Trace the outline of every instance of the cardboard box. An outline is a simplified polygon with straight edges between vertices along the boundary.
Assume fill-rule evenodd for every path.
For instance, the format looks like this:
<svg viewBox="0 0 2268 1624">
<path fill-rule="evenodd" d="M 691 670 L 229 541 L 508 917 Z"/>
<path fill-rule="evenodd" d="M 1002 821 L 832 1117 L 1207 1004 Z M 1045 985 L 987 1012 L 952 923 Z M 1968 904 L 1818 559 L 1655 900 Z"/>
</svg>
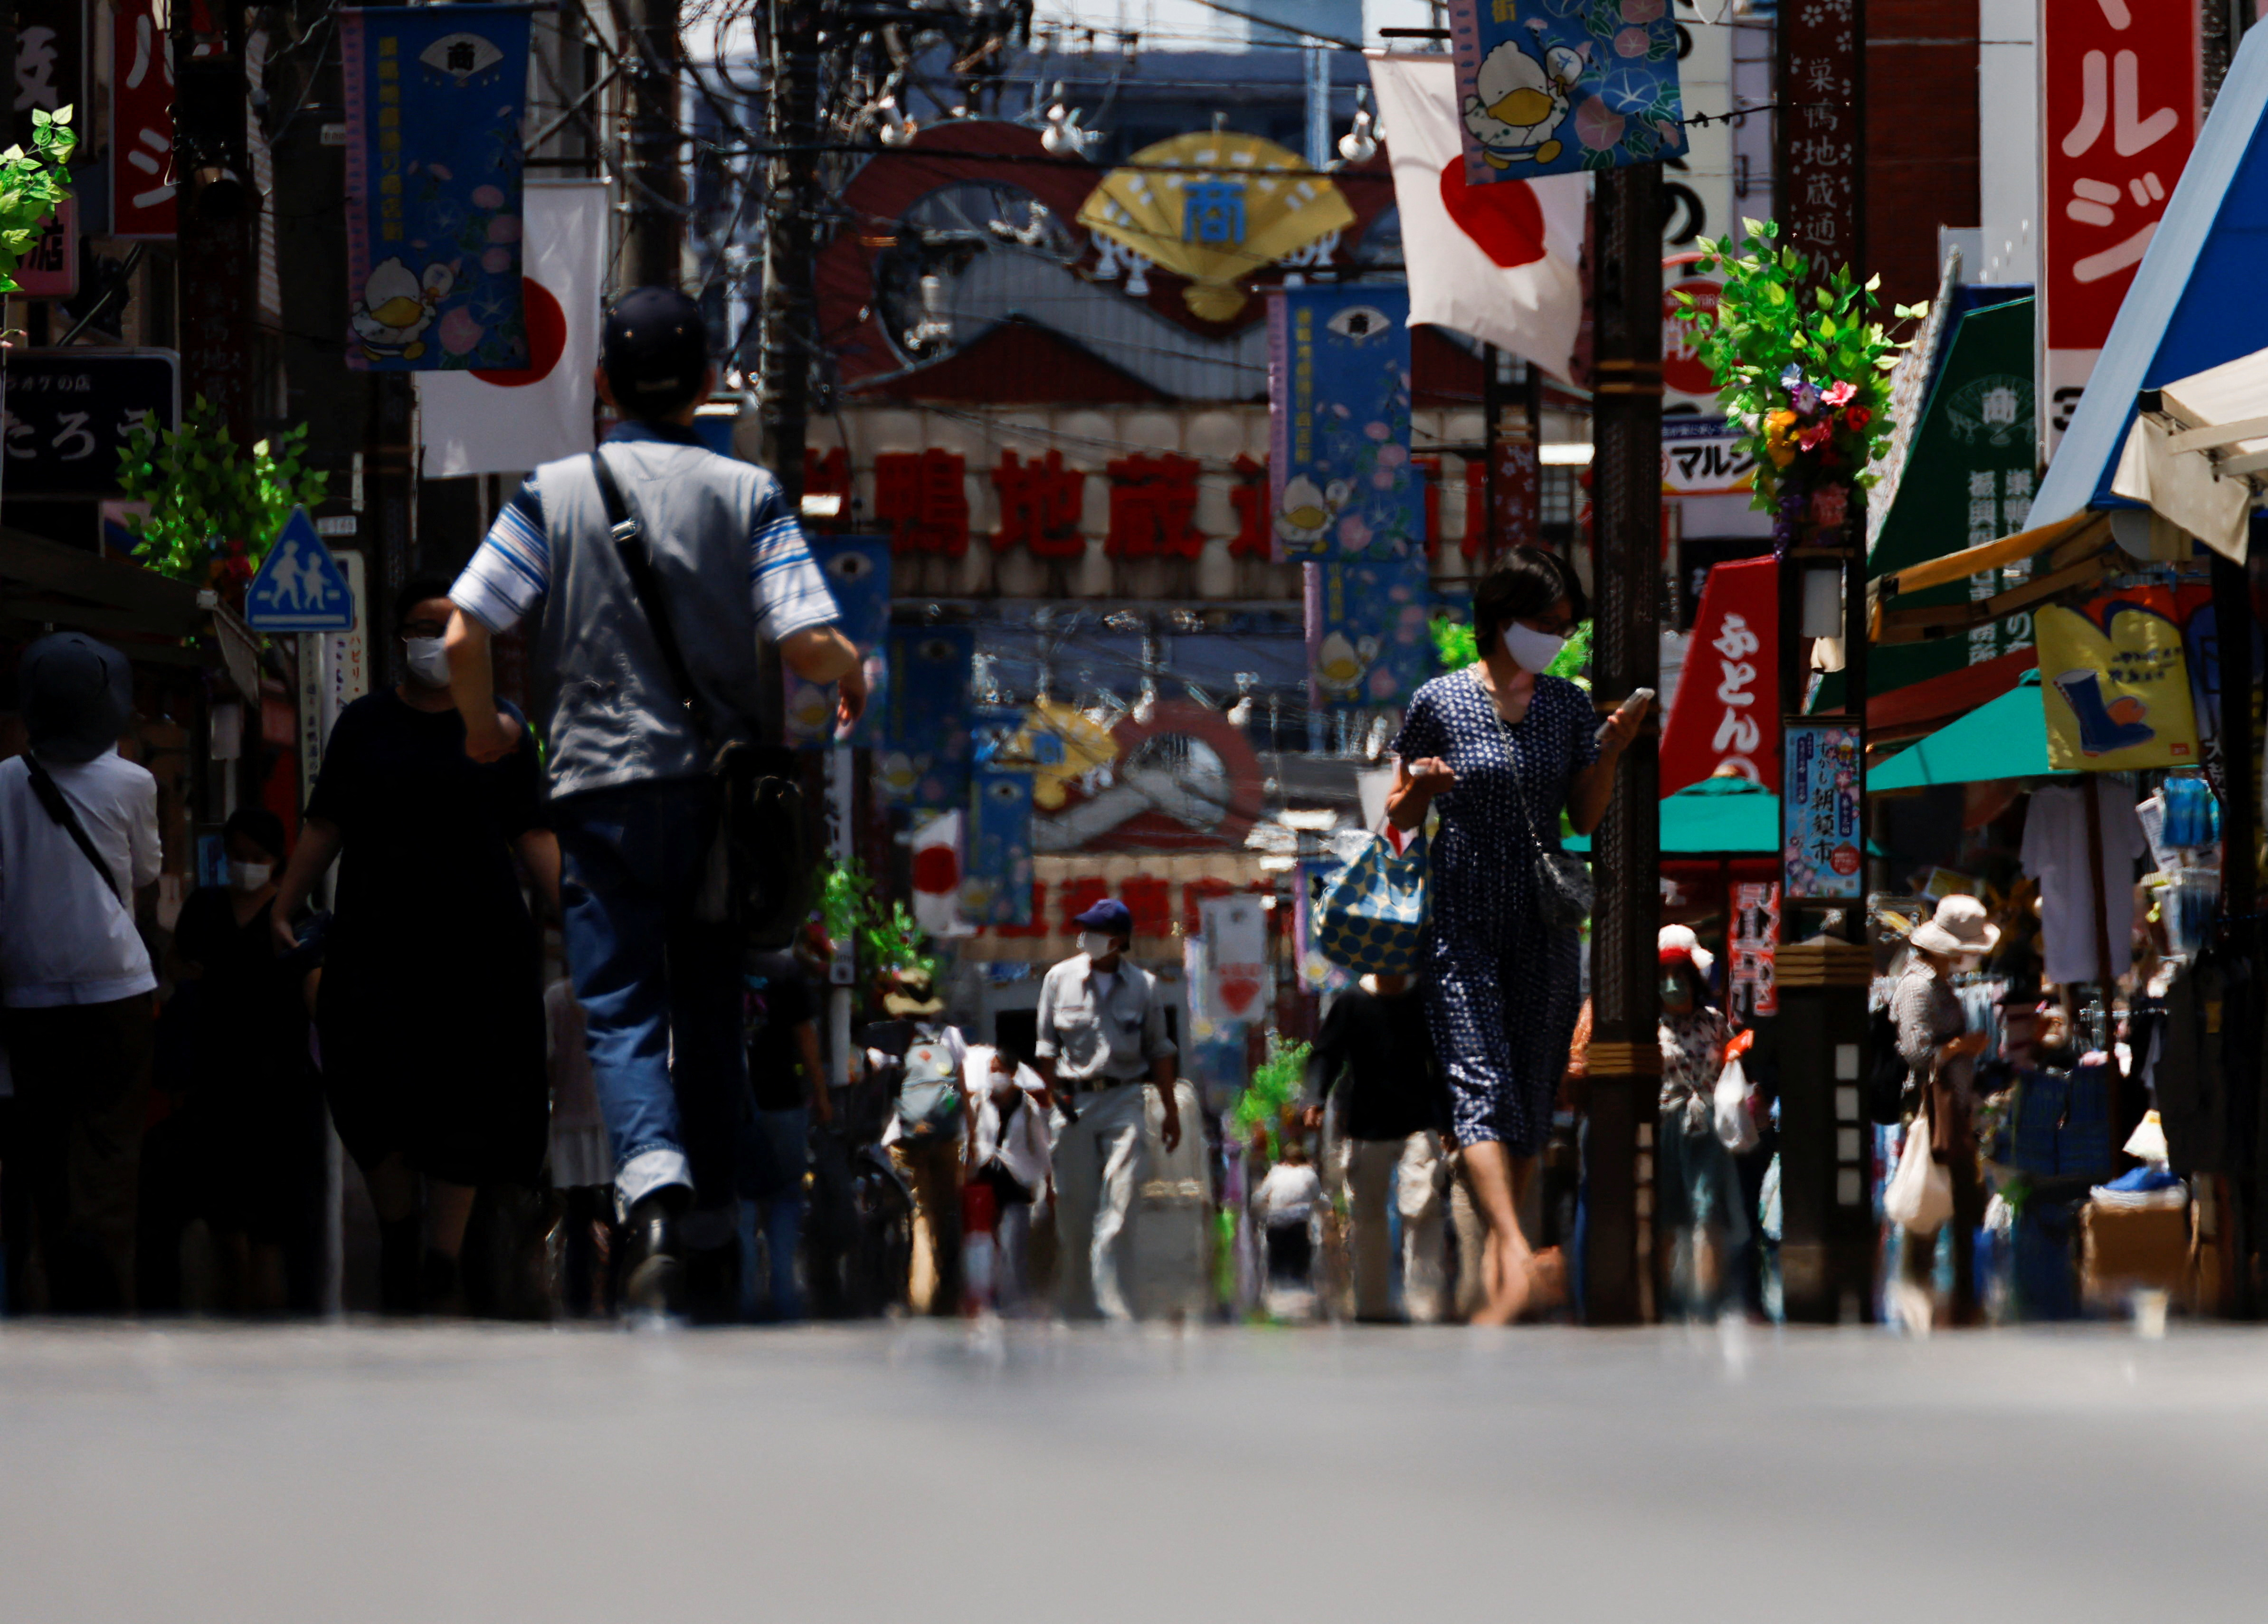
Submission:
<svg viewBox="0 0 2268 1624">
<path fill-rule="evenodd" d="M 2187 1207 L 2135 1209 L 2109 1207 L 2091 1201 L 2082 1211 L 2082 1289 L 2088 1301 L 2105 1306 L 2120 1306 L 2126 1293 L 2139 1288 L 2161 1289 L 2185 1302 L 2191 1280 L 2191 1214 Z"/>
</svg>

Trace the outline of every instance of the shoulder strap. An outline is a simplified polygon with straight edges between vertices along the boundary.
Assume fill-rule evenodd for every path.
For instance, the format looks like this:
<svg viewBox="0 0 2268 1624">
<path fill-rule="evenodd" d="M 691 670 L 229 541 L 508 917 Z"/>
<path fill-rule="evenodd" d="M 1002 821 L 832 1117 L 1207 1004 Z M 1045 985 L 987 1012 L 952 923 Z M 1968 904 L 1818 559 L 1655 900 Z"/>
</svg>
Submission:
<svg viewBox="0 0 2268 1624">
<path fill-rule="evenodd" d="M 705 749 L 716 737 L 706 706 L 686 664 L 643 534 L 642 521 L 632 513 L 600 448 L 589 454 L 615 550 L 628 577 L 644 618 L 654 637 L 679 700 L 687 707 Z"/>
<path fill-rule="evenodd" d="M 118 895 L 118 879 L 92 842 L 69 801 L 42 764 L 27 749 L 24 757 L 33 793 L 52 821 L 65 830 L 103 881 L 105 889 L 114 897 Z"/>
</svg>

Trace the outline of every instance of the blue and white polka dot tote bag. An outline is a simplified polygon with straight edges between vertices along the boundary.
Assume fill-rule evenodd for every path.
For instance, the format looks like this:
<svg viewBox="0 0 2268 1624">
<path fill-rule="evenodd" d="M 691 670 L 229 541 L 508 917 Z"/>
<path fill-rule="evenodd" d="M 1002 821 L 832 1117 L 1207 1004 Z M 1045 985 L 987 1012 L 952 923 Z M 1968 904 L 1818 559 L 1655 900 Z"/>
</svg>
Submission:
<svg viewBox="0 0 2268 1624">
<path fill-rule="evenodd" d="M 1429 860 L 1426 838 L 1420 832 L 1398 856 L 1389 838 L 1374 838 L 1327 883 L 1316 912 L 1315 935 L 1318 949 L 1325 958 L 1356 973 L 1408 974 L 1417 971 L 1417 952 L 1428 919 Z"/>
</svg>

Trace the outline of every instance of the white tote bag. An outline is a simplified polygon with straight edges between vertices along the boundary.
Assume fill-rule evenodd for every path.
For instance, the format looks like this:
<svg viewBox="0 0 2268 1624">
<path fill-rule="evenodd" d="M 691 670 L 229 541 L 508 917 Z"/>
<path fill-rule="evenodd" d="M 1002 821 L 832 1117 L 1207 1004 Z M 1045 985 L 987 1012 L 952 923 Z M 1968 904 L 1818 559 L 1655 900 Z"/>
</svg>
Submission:
<svg viewBox="0 0 2268 1624">
<path fill-rule="evenodd" d="M 1731 1154 L 1741 1155 L 1755 1148 L 1759 1140 L 1749 1103 L 1750 1089 L 1741 1059 L 1736 1056 L 1727 1060 L 1714 1090 L 1713 1111 L 1715 1132 L 1720 1142 Z"/>
<path fill-rule="evenodd" d="M 1902 1156 L 1885 1193 L 1885 1212 L 1889 1220 L 1917 1236 L 1933 1235 L 1951 1216 L 1953 1206 L 1949 1169 L 1934 1162 L 1931 1150 L 1930 1120 L 1926 1115 L 1916 1118 L 1909 1128 Z"/>
</svg>

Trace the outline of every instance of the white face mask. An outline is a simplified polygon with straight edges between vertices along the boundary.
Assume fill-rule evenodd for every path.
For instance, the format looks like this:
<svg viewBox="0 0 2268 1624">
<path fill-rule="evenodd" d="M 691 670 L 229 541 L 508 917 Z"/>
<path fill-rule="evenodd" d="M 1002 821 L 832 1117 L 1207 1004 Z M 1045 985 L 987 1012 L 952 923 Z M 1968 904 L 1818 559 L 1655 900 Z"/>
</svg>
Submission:
<svg viewBox="0 0 2268 1624">
<path fill-rule="evenodd" d="M 1568 639 L 1535 630 L 1514 621 L 1506 626 L 1502 635 L 1502 641 L 1508 653 L 1521 668 L 1532 674 L 1541 674 L 1546 671 L 1565 646 Z"/>
<path fill-rule="evenodd" d="M 450 670 L 443 638 L 408 638 L 403 639 L 407 666 L 413 679 L 427 687 L 439 689 L 450 686 Z"/>
<path fill-rule="evenodd" d="M 229 864 L 230 883 L 233 889 L 240 892 L 255 891 L 267 884 L 273 872 L 273 865 L 266 862 L 246 862 L 231 859 Z"/>
<path fill-rule="evenodd" d="M 1084 931 L 1079 937 L 1079 949 L 1092 959 L 1099 959 L 1106 956 L 1116 949 L 1116 939 L 1095 931 Z"/>
</svg>

